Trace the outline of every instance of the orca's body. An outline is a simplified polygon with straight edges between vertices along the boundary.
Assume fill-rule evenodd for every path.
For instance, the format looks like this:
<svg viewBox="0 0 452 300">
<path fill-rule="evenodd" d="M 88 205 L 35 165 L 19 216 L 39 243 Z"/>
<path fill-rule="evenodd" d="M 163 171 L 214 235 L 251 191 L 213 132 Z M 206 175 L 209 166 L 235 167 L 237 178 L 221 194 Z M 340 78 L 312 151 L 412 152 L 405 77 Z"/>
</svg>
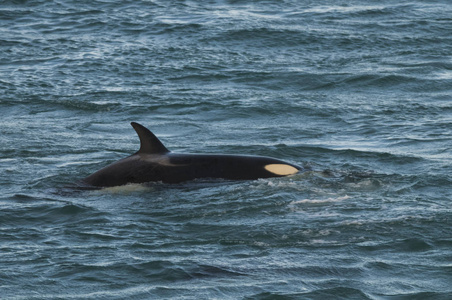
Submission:
<svg viewBox="0 0 452 300">
<path fill-rule="evenodd" d="M 278 177 L 296 174 L 302 168 L 274 158 L 257 156 L 201 154 L 181 154 L 171 153 L 151 131 L 137 123 L 131 122 L 140 139 L 141 145 L 139 152 L 120 160 L 96 172 L 81 181 L 85 184 L 96 187 L 108 187 L 124 185 L 128 183 L 142 183 L 159 181 L 165 183 L 178 183 L 199 178 L 220 178 L 234 180 L 251 180 L 261 178 Z"/>
</svg>

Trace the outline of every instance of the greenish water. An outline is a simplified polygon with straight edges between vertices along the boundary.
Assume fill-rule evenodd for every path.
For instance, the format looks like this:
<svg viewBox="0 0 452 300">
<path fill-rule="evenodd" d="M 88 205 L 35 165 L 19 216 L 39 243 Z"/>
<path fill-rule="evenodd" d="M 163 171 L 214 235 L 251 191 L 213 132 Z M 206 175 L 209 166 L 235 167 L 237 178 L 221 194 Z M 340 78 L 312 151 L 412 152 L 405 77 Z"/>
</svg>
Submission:
<svg viewBox="0 0 452 300">
<path fill-rule="evenodd" d="M 452 297 L 451 163 L 452 155 L 452 5 L 445 1 L 374 2 L 370 1 L 52 1 L 2 1 L 0 5 L 0 296 L 6 299 L 448 299 Z M 153 184 L 86 192 L 70 188 L 74 182 L 114 161 L 136 152 L 140 144 L 129 122 L 136 121 L 150 128 L 172 152 L 251 154 L 270 156 L 307 167 L 308 171 L 291 177 L 249 181 L 199 180 L 175 185 Z"/>
</svg>

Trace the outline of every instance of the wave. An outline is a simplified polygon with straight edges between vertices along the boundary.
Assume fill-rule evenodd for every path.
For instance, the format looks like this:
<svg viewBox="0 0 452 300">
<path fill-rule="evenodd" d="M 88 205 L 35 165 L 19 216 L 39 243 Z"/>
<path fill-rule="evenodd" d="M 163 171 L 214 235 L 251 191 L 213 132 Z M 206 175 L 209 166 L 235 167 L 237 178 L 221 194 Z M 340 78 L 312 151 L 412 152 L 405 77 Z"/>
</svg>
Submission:
<svg viewBox="0 0 452 300">
<path fill-rule="evenodd" d="M 244 299 L 262 300 L 267 299 L 305 299 L 303 298 L 312 299 L 323 299 L 327 298 L 342 299 L 374 299 L 365 292 L 361 290 L 344 286 L 338 286 L 340 287 L 320 289 L 304 292 L 263 292 L 249 296 L 245 297 Z"/>
</svg>

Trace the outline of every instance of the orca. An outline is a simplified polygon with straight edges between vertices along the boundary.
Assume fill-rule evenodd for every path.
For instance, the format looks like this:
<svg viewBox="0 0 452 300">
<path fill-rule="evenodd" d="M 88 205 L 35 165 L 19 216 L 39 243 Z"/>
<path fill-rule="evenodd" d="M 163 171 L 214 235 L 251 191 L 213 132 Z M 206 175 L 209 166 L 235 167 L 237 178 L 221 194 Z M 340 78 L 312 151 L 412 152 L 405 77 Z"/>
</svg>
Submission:
<svg viewBox="0 0 452 300">
<path fill-rule="evenodd" d="M 131 183 L 161 182 L 166 183 L 179 183 L 200 178 L 220 178 L 230 180 L 253 180 L 261 178 L 279 177 L 297 174 L 302 168 L 296 165 L 288 163 L 278 159 L 260 156 L 213 154 L 182 154 L 170 152 L 151 131 L 138 123 L 132 122 L 131 124 L 140 139 L 140 149 L 134 154 L 113 163 L 82 179 L 82 184 L 101 188 L 119 186 Z"/>
</svg>

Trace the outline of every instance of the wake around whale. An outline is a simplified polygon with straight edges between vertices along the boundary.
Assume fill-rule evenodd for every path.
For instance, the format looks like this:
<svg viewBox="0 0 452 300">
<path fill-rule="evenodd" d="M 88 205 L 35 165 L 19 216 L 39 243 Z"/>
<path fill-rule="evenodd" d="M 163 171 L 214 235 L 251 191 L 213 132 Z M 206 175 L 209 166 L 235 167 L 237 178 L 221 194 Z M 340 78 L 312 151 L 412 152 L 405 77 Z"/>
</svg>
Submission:
<svg viewBox="0 0 452 300">
<path fill-rule="evenodd" d="M 95 187 L 110 187 L 124 185 L 130 183 L 160 182 L 167 183 L 178 183 L 199 178 L 219 178 L 233 180 L 252 180 L 261 178 L 280 177 L 296 174 L 300 171 L 301 167 L 273 158 L 260 156 L 211 154 L 180 154 L 170 152 L 152 132 L 140 124 L 133 122 L 131 124 L 139 136 L 141 145 L 139 151 L 132 155 L 111 164 L 83 179 L 83 184 Z"/>
</svg>

